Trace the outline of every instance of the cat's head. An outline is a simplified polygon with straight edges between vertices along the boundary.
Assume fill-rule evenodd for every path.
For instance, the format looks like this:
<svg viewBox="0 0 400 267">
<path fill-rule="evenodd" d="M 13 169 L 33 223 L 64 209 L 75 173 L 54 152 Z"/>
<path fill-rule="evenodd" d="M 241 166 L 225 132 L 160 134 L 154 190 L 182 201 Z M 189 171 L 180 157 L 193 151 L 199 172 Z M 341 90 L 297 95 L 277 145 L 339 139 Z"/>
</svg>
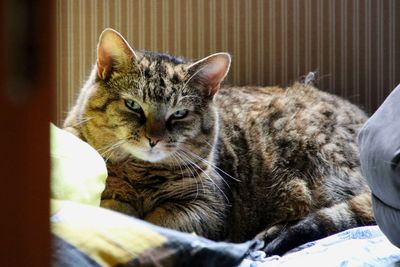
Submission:
<svg viewBox="0 0 400 267">
<path fill-rule="evenodd" d="M 87 97 L 84 117 L 88 119 L 86 130 L 83 131 L 86 139 L 101 153 L 110 150 L 102 156 L 113 158 L 112 151 L 116 155 L 129 155 L 148 162 L 170 161 L 184 157 L 189 153 L 204 149 L 214 142 L 217 119 L 216 111 L 213 105 L 213 99 L 228 71 L 231 60 L 228 53 L 217 53 L 195 62 L 191 62 L 164 54 L 133 50 L 122 36 L 117 32 L 111 29 L 105 29 L 100 37 L 97 50 L 97 64 L 92 74 L 92 82 Z M 178 150 L 187 152 L 178 154 Z"/>
</svg>

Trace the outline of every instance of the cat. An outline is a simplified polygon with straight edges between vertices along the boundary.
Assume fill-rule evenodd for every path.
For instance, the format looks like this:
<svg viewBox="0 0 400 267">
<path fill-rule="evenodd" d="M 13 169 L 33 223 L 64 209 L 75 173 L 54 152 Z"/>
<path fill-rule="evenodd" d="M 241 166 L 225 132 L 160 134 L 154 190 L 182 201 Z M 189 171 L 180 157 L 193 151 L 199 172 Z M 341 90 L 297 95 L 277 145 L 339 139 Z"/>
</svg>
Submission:
<svg viewBox="0 0 400 267">
<path fill-rule="evenodd" d="M 193 232 L 211 239 L 239 242 L 255 238 L 265 241 L 264 249 L 268 255 L 280 255 L 297 246 L 352 227 L 374 224 L 370 191 L 361 173 L 356 138 L 359 128 L 367 119 L 365 113 L 348 101 L 319 90 L 310 84 L 297 82 L 287 88 L 273 87 L 228 87 L 220 85 L 229 71 L 231 56 L 226 53 L 216 53 L 197 61 L 192 61 L 162 53 L 133 50 L 124 38 L 113 29 L 105 29 L 100 37 L 97 49 L 97 62 L 64 123 L 65 128 L 93 146 L 105 159 L 109 174 L 102 197 L 102 206 L 137 217 L 158 225 L 186 232 Z"/>
</svg>

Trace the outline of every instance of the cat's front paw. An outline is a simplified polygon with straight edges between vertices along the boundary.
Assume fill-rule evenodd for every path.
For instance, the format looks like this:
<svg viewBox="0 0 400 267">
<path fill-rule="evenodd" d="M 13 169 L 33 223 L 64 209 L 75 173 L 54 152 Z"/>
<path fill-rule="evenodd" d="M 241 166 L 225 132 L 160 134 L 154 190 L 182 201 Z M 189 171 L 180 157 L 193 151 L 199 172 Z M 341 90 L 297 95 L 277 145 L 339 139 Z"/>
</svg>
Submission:
<svg viewBox="0 0 400 267">
<path fill-rule="evenodd" d="M 291 249 L 292 249 L 292 247 L 287 241 L 284 233 L 280 235 L 279 235 L 274 239 L 271 242 L 267 243 L 263 249 L 263 250 L 268 256 L 277 255 L 281 256 Z"/>
<path fill-rule="evenodd" d="M 277 255 L 281 256 L 282 255 L 290 249 L 286 241 L 287 232 L 286 227 L 285 225 L 275 225 L 263 231 L 256 236 L 255 239 L 263 241 L 264 245 L 262 249 L 268 256 Z"/>
<path fill-rule="evenodd" d="M 306 219 L 290 225 L 276 226 L 270 228 L 263 232 L 265 236 L 259 236 L 265 241 L 263 251 L 268 255 L 278 255 L 280 256 L 293 249 L 303 244 L 325 237 L 329 234 L 326 230 L 325 226 L 317 223 L 311 219 Z"/>
<path fill-rule="evenodd" d="M 279 234 L 282 228 L 283 227 L 279 225 L 275 225 L 259 233 L 254 239 L 258 240 L 262 240 L 264 243 L 266 245 L 276 238 Z"/>
</svg>

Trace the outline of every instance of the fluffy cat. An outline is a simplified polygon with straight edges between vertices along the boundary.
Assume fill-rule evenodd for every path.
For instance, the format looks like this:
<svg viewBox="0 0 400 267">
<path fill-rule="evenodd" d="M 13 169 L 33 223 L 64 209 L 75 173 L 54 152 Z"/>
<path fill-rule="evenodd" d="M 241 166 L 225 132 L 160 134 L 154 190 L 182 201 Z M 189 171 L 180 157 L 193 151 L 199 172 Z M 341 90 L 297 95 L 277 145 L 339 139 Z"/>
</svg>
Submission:
<svg viewBox="0 0 400 267">
<path fill-rule="evenodd" d="M 355 106 L 340 98 L 318 90 L 311 85 L 296 83 L 289 88 L 267 87 L 219 87 L 228 72 L 231 60 L 229 54 L 218 53 L 194 62 L 164 54 L 133 50 L 121 35 L 112 29 L 107 29 L 101 34 L 97 50 L 97 63 L 63 126 L 97 149 L 106 160 L 109 173 L 105 190 L 102 196 L 102 206 L 144 219 L 155 224 L 183 231 L 196 233 L 212 239 L 239 242 L 256 237 L 265 240 L 265 251 L 269 254 L 281 254 L 301 244 L 353 227 L 374 223 L 369 190 L 360 171 L 356 137 L 359 128 L 366 119 L 366 115 Z"/>
</svg>

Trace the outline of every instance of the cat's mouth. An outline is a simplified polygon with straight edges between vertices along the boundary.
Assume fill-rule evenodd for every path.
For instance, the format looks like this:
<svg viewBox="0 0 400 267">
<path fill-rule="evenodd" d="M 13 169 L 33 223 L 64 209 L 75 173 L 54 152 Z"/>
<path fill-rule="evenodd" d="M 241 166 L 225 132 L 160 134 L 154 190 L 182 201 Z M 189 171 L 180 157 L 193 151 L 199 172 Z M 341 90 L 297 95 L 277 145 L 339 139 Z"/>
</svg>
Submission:
<svg viewBox="0 0 400 267">
<path fill-rule="evenodd" d="M 170 155 L 170 152 L 164 151 L 163 149 L 155 147 L 151 148 L 146 148 L 134 146 L 127 144 L 122 148 L 124 148 L 126 152 L 139 159 L 153 163 L 161 161 L 166 158 Z"/>
</svg>

